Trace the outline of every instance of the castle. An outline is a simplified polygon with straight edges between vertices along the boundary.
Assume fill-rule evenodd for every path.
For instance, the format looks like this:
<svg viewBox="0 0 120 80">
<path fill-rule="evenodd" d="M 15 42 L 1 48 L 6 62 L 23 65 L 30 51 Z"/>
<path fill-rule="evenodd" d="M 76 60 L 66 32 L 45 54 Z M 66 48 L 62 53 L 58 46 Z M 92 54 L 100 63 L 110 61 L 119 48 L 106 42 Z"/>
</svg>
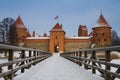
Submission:
<svg viewBox="0 0 120 80">
<path fill-rule="evenodd" d="M 13 35 L 11 36 L 10 37 L 10 41 L 12 44 L 26 47 L 30 48 L 34 48 L 46 51 L 55 52 L 63 52 L 76 50 L 83 49 L 87 49 L 95 47 L 106 47 L 111 45 L 111 28 L 107 21 L 105 19 L 103 15 L 101 13 L 96 24 L 92 29 L 91 33 L 89 35 L 88 32 L 87 27 L 84 25 L 80 25 L 78 29 L 78 36 L 76 37 L 66 37 L 66 32 L 62 29 L 62 25 L 58 23 L 57 22 L 50 31 L 49 30 L 50 34 L 48 37 L 46 33 L 45 32 L 43 36 L 36 36 L 35 30 L 31 35 L 25 26 L 20 16 L 19 15 L 15 22 L 10 28 L 10 35 Z"/>
</svg>

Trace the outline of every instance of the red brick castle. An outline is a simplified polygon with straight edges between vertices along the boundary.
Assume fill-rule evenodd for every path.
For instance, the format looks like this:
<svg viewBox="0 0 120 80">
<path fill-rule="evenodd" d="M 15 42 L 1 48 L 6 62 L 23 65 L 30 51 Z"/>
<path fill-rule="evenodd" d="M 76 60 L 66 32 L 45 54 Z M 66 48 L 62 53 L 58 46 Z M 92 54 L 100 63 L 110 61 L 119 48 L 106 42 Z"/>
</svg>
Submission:
<svg viewBox="0 0 120 80">
<path fill-rule="evenodd" d="M 61 52 L 77 50 L 86 48 L 88 49 L 93 47 L 94 44 L 94 47 L 103 47 L 110 46 L 111 44 L 111 28 L 107 21 L 105 19 L 103 15 L 101 14 L 96 24 L 92 29 L 91 33 L 88 36 L 88 31 L 86 26 L 84 25 L 80 25 L 78 29 L 78 37 L 66 37 L 66 33 L 65 32 L 62 28 L 62 25 L 58 23 L 57 22 L 50 31 L 50 35 L 48 37 L 46 33 L 42 36 L 36 36 L 35 32 L 33 30 L 33 32 L 31 35 L 25 26 L 22 20 L 19 15 L 15 22 L 10 28 L 11 34 L 12 35 L 10 39 L 11 43 L 15 45 L 21 45 L 25 47 L 34 48 L 36 48 L 42 50 L 53 52 Z"/>
</svg>

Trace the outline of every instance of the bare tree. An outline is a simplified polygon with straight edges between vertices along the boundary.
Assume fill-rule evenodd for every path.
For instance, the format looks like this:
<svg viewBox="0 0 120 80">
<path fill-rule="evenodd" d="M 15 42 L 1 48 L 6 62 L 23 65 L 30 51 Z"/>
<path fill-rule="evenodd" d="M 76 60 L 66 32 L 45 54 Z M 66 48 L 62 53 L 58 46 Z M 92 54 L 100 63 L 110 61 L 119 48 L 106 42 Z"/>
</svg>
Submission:
<svg viewBox="0 0 120 80">
<path fill-rule="evenodd" d="M 3 41 L 1 43 L 5 44 L 9 44 L 9 30 L 10 26 L 14 23 L 14 19 L 10 18 L 4 18 L 0 23 L 0 29 L 1 33 L 0 36 L 1 36 L 0 41 Z"/>
<path fill-rule="evenodd" d="M 113 30 L 112 33 L 111 38 L 112 36 L 112 46 L 120 45 L 120 38 L 115 30 Z"/>
</svg>

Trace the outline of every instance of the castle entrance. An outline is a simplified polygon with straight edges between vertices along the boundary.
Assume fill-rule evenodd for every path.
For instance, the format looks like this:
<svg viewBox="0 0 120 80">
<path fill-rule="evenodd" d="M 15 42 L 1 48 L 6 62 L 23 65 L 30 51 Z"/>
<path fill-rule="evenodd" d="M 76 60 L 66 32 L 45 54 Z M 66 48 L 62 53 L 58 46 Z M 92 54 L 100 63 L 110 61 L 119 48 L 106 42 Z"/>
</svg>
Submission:
<svg viewBox="0 0 120 80">
<path fill-rule="evenodd" d="M 59 52 L 59 46 L 55 46 L 55 50 L 54 48 L 55 52 Z"/>
</svg>

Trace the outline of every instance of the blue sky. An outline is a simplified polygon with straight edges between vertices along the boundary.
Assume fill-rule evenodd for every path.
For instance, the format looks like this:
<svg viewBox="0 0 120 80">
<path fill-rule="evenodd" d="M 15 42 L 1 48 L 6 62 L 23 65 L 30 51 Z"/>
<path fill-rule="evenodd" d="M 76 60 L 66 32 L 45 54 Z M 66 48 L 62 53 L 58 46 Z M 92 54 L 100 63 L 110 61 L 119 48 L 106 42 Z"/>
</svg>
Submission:
<svg viewBox="0 0 120 80">
<path fill-rule="evenodd" d="M 103 15 L 108 22 L 112 28 L 112 29 L 116 30 L 119 35 L 120 35 L 120 0 L 0 0 L 0 20 L 1 22 L 3 18 L 8 17 L 15 19 L 20 15 L 25 25 L 29 30 L 30 32 L 35 31 L 36 31 L 37 34 L 43 35 L 44 31 L 45 32 L 49 35 L 49 30 L 51 30 L 54 25 L 59 21 L 59 23 L 63 25 L 63 29 L 65 30 L 67 36 L 71 36 L 76 35 L 77 37 L 78 28 L 80 24 L 85 25 L 86 25 L 90 34 L 90 32 L 96 23 L 100 14 L 101 10 Z M 54 18 L 55 16 L 59 16 L 58 20 L 55 20 Z"/>
</svg>

